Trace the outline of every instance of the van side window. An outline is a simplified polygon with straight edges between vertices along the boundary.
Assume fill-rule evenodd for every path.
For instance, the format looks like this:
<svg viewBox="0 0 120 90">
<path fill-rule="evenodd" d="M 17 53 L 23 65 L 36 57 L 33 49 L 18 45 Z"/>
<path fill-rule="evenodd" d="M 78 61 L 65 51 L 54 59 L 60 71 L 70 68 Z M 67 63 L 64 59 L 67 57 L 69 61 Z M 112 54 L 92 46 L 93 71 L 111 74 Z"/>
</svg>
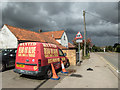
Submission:
<svg viewBox="0 0 120 90">
<path fill-rule="evenodd" d="M 63 52 L 59 49 L 59 56 L 64 56 Z"/>
</svg>

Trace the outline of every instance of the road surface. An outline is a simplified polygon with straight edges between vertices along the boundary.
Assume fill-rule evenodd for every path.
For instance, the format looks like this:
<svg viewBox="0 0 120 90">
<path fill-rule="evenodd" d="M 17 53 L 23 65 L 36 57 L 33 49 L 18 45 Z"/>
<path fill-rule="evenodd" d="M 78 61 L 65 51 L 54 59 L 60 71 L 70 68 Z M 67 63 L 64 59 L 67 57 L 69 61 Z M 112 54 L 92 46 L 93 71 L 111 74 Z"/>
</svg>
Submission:
<svg viewBox="0 0 120 90">
<path fill-rule="evenodd" d="M 22 76 L 18 74 L 13 72 L 13 68 L 10 68 L 3 72 L 2 73 L 2 77 L 0 79 L 2 79 L 2 88 L 32 88 L 32 90 L 38 90 L 40 88 L 117 88 L 118 86 L 118 78 L 113 74 L 109 68 L 107 68 L 107 64 L 103 62 L 101 58 L 97 55 L 93 53 L 92 52 L 91 57 L 89 60 L 85 60 L 81 65 L 82 66 L 75 66 L 71 67 L 71 69 L 75 69 L 77 71 L 73 74 L 80 75 L 81 77 L 72 76 L 69 74 L 70 75 L 61 74 L 59 71 L 58 75 L 60 76 L 60 80 L 57 80 L 57 81 L 49 79 L 47 80 L 42 77 L 36 78 L 37 77 L 26 76 L 22 75 Z M 94 70 L 92 71 L 87 71 L 88 68 L 92 68 Z M 100 55 L 102 55 L 101 53 Z M 70 67 L 69 68 L 70 70 Z"/>
<path fill-rule="evenodd" d="M 0 87 L 5 88 L 32 88 L 36 90 L 39 88 L 52 88 L 62 80 L 62 79 L 66 76 L 62 74 L 58 71 L 60 70 L 57 71 L 59 72 L 58 75 L 60 76 L 60 80 L 56 81 L 50 79 L 46 80 L 46 79 L 42 77 L 36 78 L 38 77 L 33 77 L 25 75 L 20 75 L 14 72 L 13 71 L 14 67 L 9 67 L 11 68 L 6 68 L 8 69 L 0 73 Z M 0 62 L 2 59 L 2 53 L 0 53 Z"/>
<path fill-rule="evenodd" d="M 100 53 L 96 53 L 101 56 L 106 60 L 117 70 L 118 70 L 118 57 L 120 54 L 120 53 L 110 52 L 98 52 Z"/>
<path fill-rule="evenodd" d="M 20 75 L 16 73 L 13 72 L 13 68 L 10 68 L 6 70 L 7 71 L 2 72 L 2 88 L 32 88 L 36 90 L 39 88 L 52 88 L 56 85 L 64 78 L 65 78 L 65 75 L 64 75 L 59 72 L 58 75 L 60 76 L 60 80 L 55 80 L 57 81 L 49 79 L 48 80 L 42 77 L 37 78 L 37 77 L 30 76 L 24 75 Z"/>
</svg>

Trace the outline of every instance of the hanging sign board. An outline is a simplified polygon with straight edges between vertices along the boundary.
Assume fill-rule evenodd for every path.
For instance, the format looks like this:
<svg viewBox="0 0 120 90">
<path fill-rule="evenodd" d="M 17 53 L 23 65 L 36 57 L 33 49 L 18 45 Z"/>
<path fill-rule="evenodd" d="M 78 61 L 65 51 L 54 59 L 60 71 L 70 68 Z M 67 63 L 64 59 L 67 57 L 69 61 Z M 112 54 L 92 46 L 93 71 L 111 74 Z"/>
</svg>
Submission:
<svg viewBox="0 0 120 90">
<path fill-rule="evenodd" d="M 82 43 L 82 40 L 81 39 L 77 39 L 76 42 L 78 43 Z"/>
<path fill-rule="evenodd" d="M 75 39 L 82 39 L 83 37 L 79 31 L 76 35 Z"/>
</svg>

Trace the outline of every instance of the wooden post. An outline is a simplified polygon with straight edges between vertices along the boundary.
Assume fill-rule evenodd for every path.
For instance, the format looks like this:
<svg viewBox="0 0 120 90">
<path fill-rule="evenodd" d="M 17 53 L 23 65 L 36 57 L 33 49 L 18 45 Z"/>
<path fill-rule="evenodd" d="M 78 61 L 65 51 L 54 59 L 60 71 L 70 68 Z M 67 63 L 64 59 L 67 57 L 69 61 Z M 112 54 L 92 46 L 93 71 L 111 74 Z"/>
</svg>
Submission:
<svg viewBox="0 0 120 90">
<path fill-rule="evenodd" d="M 83 11 L 84 21 L 84 56 L 86 56 L 86 29 L 85 16 L 85 11 Z"/>
</svg>

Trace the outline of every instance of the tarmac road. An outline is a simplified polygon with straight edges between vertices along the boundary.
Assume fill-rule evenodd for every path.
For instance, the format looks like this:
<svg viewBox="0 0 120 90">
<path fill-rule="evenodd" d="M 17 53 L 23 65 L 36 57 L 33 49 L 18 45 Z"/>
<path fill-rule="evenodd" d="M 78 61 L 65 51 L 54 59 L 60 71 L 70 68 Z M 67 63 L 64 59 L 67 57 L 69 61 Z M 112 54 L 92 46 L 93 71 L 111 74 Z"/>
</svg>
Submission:
<svg viewBox="0 0 120 90">
<path fill-rule="evenodd" d="M 105 56 L 106 55 L 111 56 L 111 54 L 107 53 L 106 54 L 98 53 L 91 53 L 91 58 L 88 60 L 84 60 L 84 61 L 81 66 L 74 66 L 74 69 L 76 69 L 76 72 L 74 74 L 80 75 L 83 77 L 71 77 L 70 75 L 66 76 L 67 75 L 61 74 L 59 71 L 58 75 L 59 75 L 61 79 L 56 81 L 49 79 L 47 80 L 42 77 L 36 78 L 37 77 L 23 76 L 24 75 L 20 76 L 19 74 L 13 72 L 13 68 L 9 69 L 6 71 L 2 72 L 2 88 L 32 88 L 33 90 L 37 90 L 39 88 L 117 88 L 118 86 L 118 79 L 108 67 L 106 63 L 100 58 L 101 57 L 95 54 L 97 54 Z M 94 70 L 92 71 L 87 71 L 88 68 L 92 68 Z M 116 57 L 115 55 L 114 59 Z M 111 60 L 113 60 L 112 58 Z M 73 67 L 72 68 L 73 70 Z"/>
<path fill-rule="evenodd" d="M 98 52 L 100 53 L 96 53 L 101 56 L 105 59 L 117 70 L 118 70 L 118 59 L 119 61 L 118 57 L 120 54 L 120 53 L 110 52 Z"/>
<path fill-rule="evenodd" d="M 24 75 L 20 75 L 16 73 L 13 72 L 13 68 L 11 68 L 3 72 L 2 73 L 2 88 L 32 88 L 33 90 L 37 90 L 39 88 L 52 88 L 60 82 L 65 76 L 61 74 L 59 74 L 60 72 L 57 74 L 60 76 L 60 80 L 55 80 L 57 81 L 49 79 L 48 80 L 42 77 L 37 78 L 37 77 L 30 76 Z"/>
<path fill-rule="evenodd" d="M 0 73 L 0 87 L 5 88 L 32 88 L 34 90 L 34 89 L 37 90 L 39 88 L 52 88 L 60 82 L 65 76 L 66 75 L 64 75 L 59 72 L 61 70 L 57 70 L 58 72 L 59 77 L 60 75 L 60 80 L 58 80 L 54 81 L 56 80 L 46 79 L 42 77 L 37 78 L 37 77 L 30 76 L 24 75 L 20 75 L 14 72 L 13 71 L 14 67 L 9 67 L 11 68 L 7 68 L 7 70 L 4 70 L 6 71 Z M 0 58 L 2 61 L 2 55 L 0 52 Z"/>
</svg>

